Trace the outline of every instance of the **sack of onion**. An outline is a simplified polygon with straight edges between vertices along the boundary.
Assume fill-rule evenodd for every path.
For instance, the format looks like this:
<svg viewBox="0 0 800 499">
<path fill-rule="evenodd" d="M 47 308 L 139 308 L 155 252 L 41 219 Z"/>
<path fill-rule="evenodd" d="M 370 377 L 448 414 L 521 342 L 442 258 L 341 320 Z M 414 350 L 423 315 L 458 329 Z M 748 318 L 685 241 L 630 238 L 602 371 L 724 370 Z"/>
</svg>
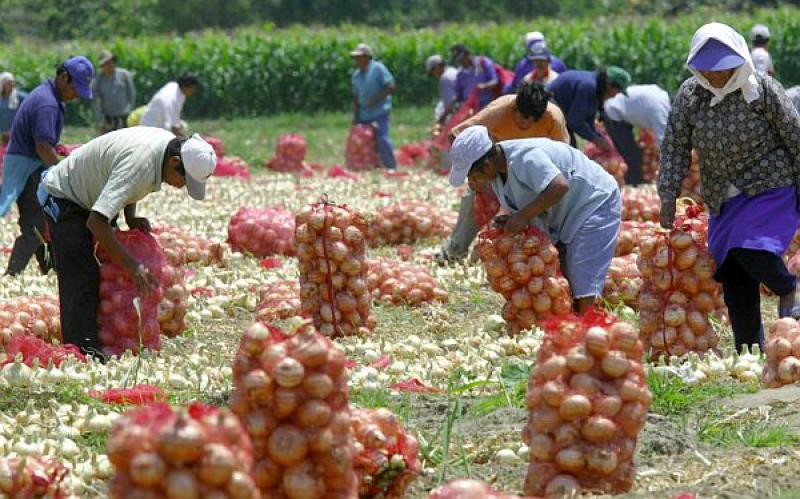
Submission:
<svg viewBox="0 0 800 499">
<path fill-rule="evenodd" d="M 62 463 L 52 457 L 43 457 L 32 455 L 28 456 L 0 457 L 0 497 L 27 499 L 28 498 L 62 498 L 71 497 L 69 488 L 65 479 L 70 471 Z"/>
<path fill-rule="evenodd" d="M 97 255 L 100 262 L 100 301 L 98 309 L 98 333 L 105 355 L 119 355 L 128 350 L 138 353 L 140 346 L 153 350 L 160 350 L 161 346 L 158 313 L 159 305 L 163 296 L 162 286 L 141 297 L 129 272 L 112 261 L 103 248 L 98 246 Z M 158 242 L 152 235 L 136 230 L 120 231 L 116 233 L 118 240 L 135 259 L 144 265 L 158 282 L 163 282 L 166 260 Z M 139 301 L 138 313 L 134 301 L 138 297 Z"/>
<path fill-rule="evenodd" d="M 215 153 L 218 158 L 225 156 L 225 146 L 223 141 L 219 138 L 211 136 L 205 135 L 201 135 L 204 140 L 211 146 Z"/>
<path fill-rule="evenodd" d="M 638 309 L 639 294 L 642 283 L 641 274 L 637 266 L 638 254 L 632 253 L 623 257 L 614 257 L 609 268 L 606 279 L 603 294 L 603 298 L 607 300 L 610 304 L 615 306 L 623 304 L 635 310 Z"/>
<path fill-rule="evenodd" d="M 224 157 L 218 157 L 215 169 L 213 174 L 216 176 L 225 177 L 234 177 L 249 180 L 251 176 L 249 165 L 241 158 L 237 156 L 228 156 Z"/>
<path fill-rule="evenodd" d="M 642 239 L 651 234 L 660 226 L 654 222 L 645 222 L 623 221 L 621 225 L 614 256 L 618 257 L 625 256 L 632 254 L 638 254 Z"/>
<path fill-rule="evenodd" d="M 502 493 L 494 491 L 488 484 L 477 480 L 467 479 L 457 479 L 450 482 L 433 490 L 429 496 L 429 499 L 521 499 L 519 496 Z"/>
<path fill-rule="evenodd" d="M 38 338 L 49 344 L 62 341 L 59 302 L 56 296 L 45 295 L 33 297 L 19 297 L 0 301 L 0 348 L 4 347 L 14 335 L 26 335 Z"/>
<path fill-rule="evenodd" d="M 660 215 L 660 199 L 654 186 L 648 185 L 635 187 L 627 186 L 622 189 L 622 194 L 623 208 L 622 219 L 627 221 L 644 222 L 658 222 Z"/>
<path fill-rule="evenodd" d="M 616 180 L 620 187 L 625 186 L 625 174 L 627 173 L 628 167 L 625 161 L 614 146 L 612 141 L 604 129 L 601 123 L 597 123 L 598 131 L 606 140 L 610 147 L 608 151 L 603 151 L 592 142 L 588 142 L 585 147 L 583 153 L 590 159 L 597 163 Z"/>
<path fill-rule="evenodd" d="M 646 350 L 651 358 L 657 358 L 662 355 L 680 357 L 691 351 L 702 353 L 717 346 L 719 338 L 709 319 L 712 315 L 719 320 L 726 318 L 726 309 L 719 284 L 713 279 L 715 264 L 707 249 L 707 216 L 696 206 L 689 206 L 677 219 L 675 229 L 668 231 L 659 230 L 642 241 L 640 257 L 638 263 L 642 278 L 639 301 L 641 334 Z"/>
<path fill-rule="evenodd" d="M 376 325 L 376 320 L 371 311 L 371 295 L 367 285 L 367 266 L 365 258 L 367 223 L 360 214 L 348 208 L 331 204 L 326 201 L 305 207 L 297 214 L 295 235 L 300 279 L 300 291 L 303 315 L 312 317 L 315 325 L 323 335 L 332 337 L 358 334 L 369 335 Z"/>
<path fill-rule="evenodd" d="M 281 206 L 265 208 L 250 208 L 242 207 L 231 218 L 228 225 L 228 242 L 233 250 L 244 253 L 249 253 L 260 258 L 273 255 L 294 255 L 294 239 L 293 235 L 295 227 L 294 214 Z"/>
<path fill-rule="evenodd" d="M 421 142 L 414 142 L 405 144 L 399 147 L 395 152 L 397 164 L 401 166 L 418 166 L 426 164 L 430 156 L 429 149 L 431 145 L 430 141 L 423 141 Z"/>
<path fill-rule="evenodd" d="M 702 202 L 701 185 L 699 166 L 699 159 L 695 150 L 692 150 L 690 170 L 681 185 L 681 197 L 689 198 L 697 202 Z"/>
<path fill-rule="evenodd" d="M 502 315 L 506 322 L 509 333 L 516 334 L 551 316 L 565 316 L 571 312 L 572 301 L 568 283 L 564 277 L 560 275 L 558 253 L 547 235 L 532 227 L 521 233 L 512 236 L 499 229 L 490 229 L 480 233 L 477 251 L 486 271 L 488 280 L 493 290 L 501 294 L 507 300 L 503 308 Z"/>
<path fill-rule="evenodd" d="M 59 367 L 63 361 L 70 357 L 74 357 L 80 361 L 84 361 L 85 357 L 76 346 L 72 345 L 57 346 L 46 342 L 36 337 L 23 334 L 18 334 L 11 337 L 4 347 L 6 356 L 4 361 L 0 362 L 0 366 L 14 362 L 17 356 L 21 356 L 21 361 L 26 365 L 30 367 L 37 363 L 40 367 L 45 367 L 51 364 L 56 367 Z"/>
<path fill-rule="evenodd" d="M 623 493 L 631 488 L 635 477 L 633 458 L 637 437 L 644 424 L 652 397 L 646 383 L 643 361 L 643 346 L 635 327 L 595 309 L 584 316 L 554 319 L 545 324 L 545 336 L 529 381 L 526 398 L 529 420 L 522 434 L 523 440 L 529 447 L 530 462 L 524 488 L 527 494 L 551 497 L 571 496 L 583 490 L 605 493 Z"/>
<path fill-rule="evenodd" d="M 305 324 L 289 335 L 276 328 L 257 323 L 249 327 L 243 335 L 233 366 L 233 389 L 228 404 L 239 417 L 252 439 L 255 462 L 252 476 L 264 497 L 352 499 L 357 496 L 358 481 L 353 467 L 354 449 L 345 365 L 347 357 L 329 340 Z"/>
<path fill-rule="evenodd" d="M 172 266 L 166 266 L 163 270 L 161 281 L 161 286 L 163 290 L 163 296 L 158 306 L 158 319 L 162 334 L 170 337 L 174 337 L 183 333 L 186 329 L 185 319 L 187 307 L 188 291 L 185 284 L 185 272 L 183 268 Z"/>
<path fill-rule="evenodd" d="M 378 156 L 374 134 L 375 130 L 371 125 L 365 124 L 356 124 L 351 127 L 347 140 L 345 152 L 345 160 L 346 168 L 351 171 L 365 171 L 380 165 L 380 160 Z"/>
<path fill-rule="evenodd" d="M 163 248 L 166 259 L 172 266 L 181 266 L 186 264 L 197 263 L 204 265 L 214 265 L 221 266 L 225 265 L 224 256 L 224 249 L 223 245 L 195 235 L 185 230 L 167 225 L 162 225 L 153 229 L 153 233 Z"/>
<path fill-rule="evenodd" d="M 108 457 L 115 471 L 109 486 L 110 497 L 117 499 L 132 497 L 213 497 L 236 499 L 257 499 L 261 497 L 251 475 L 253 462 L 251 442 L 238 418 L 227 410 L 195 403 L 184 409 L 173 410 L 166 402 L 130 410 L 114 422 L 107 446 Z"/>
<path fill-rule="evenodd" d="M 266 162 L 265 166 L 274 171 L 288 173 L 293 173 L 302 172 L 306 170 L 304 162 L 307 151 L 307 144 L 305 138 L 300 134 L 282 134 L 277 139 L 275 155 L 270 160 Z"/>
<path fill-rule="evenodd" d="M 501 207 L 499 200 L 493 191 L 489 190 L 484 192 L 478 192 L 474 193 L 473 206 L 473 218 L 474 216 L 476 226 L 483 227 L 490 223 L 500 211 Z"/>
<path fill-rule="evenodd" d="M 800 380 L 800 324 L 793 318 L 783 318 L 778 320 L 772 325 L 764 346 L 767 362 L 761 380 L 766 388 L 777 388 L 788 384 L 792 384 Z"/>
<path fill-rule="evenodd" d="M 354 465 L 359 481 L 359 498 L 372 498 L 399 499 L 404 497 L 406 488 L 421 473 L 421 464 L 418 458 L 418 444 L 416 438 L 407 433 L 395 415 L 387 409 L 353 409 L 351 426 L 355 443 Z"/>
<path fill-rule="evenodd" d="M 660 156 L 660 149 L 657 142 L 657 138 L 653 131 L 648 129 L 640 129 L 638 144 L 642 154 L 641 158 L 642 164 L 642 181 L 645 183 L 651 183 L 656 181 L 658 177 Z"/>
<path fill-rule="evenodd" d="M 258 290 L 259 298 L 256 309 L 256 319 L 260 322 L 267 324 L 271 323 L 276 320 L 282 320 L 301 315 L 300 285 L 298 281 L 294 280 L 283 280 L 270 283 Z"/>
<path fill-rule="evenodd" d="M 368 242 L 372 247 L 384 245 L 411 244 L 419 240 L 434 237 L 446 237 L 452 231 L 457 214 L 451 210 L 439 208 L 431 203 L 415 200 L 404 200 L 379 208 L 370 222 L 366 236 Z"/>
<path fill-rule="evenodd" d="M 371 292 L 374 299 L 381 300 L 397 305 L 403 304 L 414 305 L 426 302 L 437 301 L 446 303 L 449 297 L 447 292 L 440 288 L 428 269 L 420 266 L 402 262 L 383 257 L 368 261 L 367 287 Z"/>
</svg>

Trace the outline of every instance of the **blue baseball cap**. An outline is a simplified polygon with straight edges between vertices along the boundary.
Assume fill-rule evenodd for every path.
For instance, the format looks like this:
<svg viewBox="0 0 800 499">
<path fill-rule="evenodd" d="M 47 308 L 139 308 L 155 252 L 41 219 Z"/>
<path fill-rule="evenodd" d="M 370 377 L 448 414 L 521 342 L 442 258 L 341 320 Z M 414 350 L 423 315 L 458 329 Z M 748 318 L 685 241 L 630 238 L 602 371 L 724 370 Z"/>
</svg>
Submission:
<svg viewBox="0 0 800 499">
<path fill-rule="evenodd" d="M 72 80 L 72 84 L 76 92 L 81 98 L 88 99 L 92 99 L 92 80 L 94 73 L 94 68 L 89 59 L 84 56 L 75 56 L 67 60 L 64 65 Z"/>
<path fill-rule="evenodd" d="M 702 46 L 688 64 L 692 68 L 699 71 L 721 71 L 736 68 L 746 63 L 745 59 L 728 46 L 718 40 L 711 38 Z"/>
</svg>

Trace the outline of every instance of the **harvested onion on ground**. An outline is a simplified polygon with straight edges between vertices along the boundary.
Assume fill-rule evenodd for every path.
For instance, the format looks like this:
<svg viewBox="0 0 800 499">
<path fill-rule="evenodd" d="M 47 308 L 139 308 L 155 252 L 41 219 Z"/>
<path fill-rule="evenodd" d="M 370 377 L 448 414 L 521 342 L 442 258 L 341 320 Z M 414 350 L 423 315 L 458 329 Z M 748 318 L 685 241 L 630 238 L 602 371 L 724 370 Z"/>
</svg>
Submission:
<svg viewBox="0 0 800 499">
<path fill-rule="evenodd" d="M 69 471 L 65 466 L 54 458 L 50 457 L 32 456 L 0 457 L 0 497 L 27 499 L 25 498 L 53 498 L 70 497 L 71 495 L 65 479 Z"/>
<path fill-rule="evenodd" d="M 439 287 L 427 268 L 420 266 L 406 263 L 383 257 L 367 261 L 368 268 L 367 283 L 368 288 L 372 293 L 373 298 L 386 301 L 395 305 L 404 304 L 415 305 L 425 302 L 437 301 L 448 302 L 448 293 Z"/>
<path fill-rule="evenodd" d="M 429 496 L 429 499 L 520 499 L 520 497 L 515 495 L 511 495 L 494 491 L 488 484 L 477 480 L 467 479 L 457 479 L 451 481 L 444 485 L 433 490 Z"/>
<path fill-rule="evenodd" d="M 370 246 L 410 244 L 422 239 L 434 237 L 446 237 L 452 230 L 455 224 L 457 214 L 451 210 L 443 209 L 425 201 L 411 200 L 406 200 L 393 203 L 377 210 L 377 212 L 370 222 L 366 236 Z"/>
<path fill-rule="evenodd" d="M 60 311 L 58 297 L 50 295 L 45 296 L 21 297 L 0 301 L 0 349 L 5 346 L 13 335 L 30 335 L 49 343 L 62 341 L 60 318 Z"/>
</svg>

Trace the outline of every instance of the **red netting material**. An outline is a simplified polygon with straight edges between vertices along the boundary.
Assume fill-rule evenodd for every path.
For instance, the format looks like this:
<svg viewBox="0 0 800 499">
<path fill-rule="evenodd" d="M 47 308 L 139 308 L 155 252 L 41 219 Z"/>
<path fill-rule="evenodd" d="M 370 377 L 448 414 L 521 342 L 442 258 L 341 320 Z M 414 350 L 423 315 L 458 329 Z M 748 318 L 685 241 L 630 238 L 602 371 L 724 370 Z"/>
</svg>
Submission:
<svg viewBox="0 0 800 499">
<path fill-rule="evenodd" d="M 28 335 L 41 339 L 47 343 L 62 342 L 59 301 L 57 296 L 45 295 L 46 296 L 20 297 L 0 301 L 0 348 L 4 347 L 14 335 Z"/>
<path fill-rule="evenodd" d="M 438 301 L 444 303 L 448 301 L 449 297 L 448 293 L 440 287 L 427 268 L 383 257 L 379 257 L 368 261 L 367 287 L 371 290 L 373 298 L 377 300 L 383 300 L 396 305 L 404 304 L 416 305 L 426 302 Z"/>
<path fill-rule="evenodd" d="M 603 151 L 592 142 L 588 142 L 584 148 L 584 154 L 590 159 L 598 163 L 605 170 L 614 177 L 620 187 L 625 186 L 625 174 L 627 173 L 628 167 L 625 161 L 614 146 L 613 142 L 605 130 L 602 124 L 598 122 L 596 125 L 597 131 L 603 136 L 611 148 L 607 151 Z"/>
<path fill-rule="evenodd" d="M 52 457 L 43 457 L 35 455 L 23 457 L 0 457 L 0 497 L 15 499 L 44 498 L 53 499 L 63 499 L 71 496 L 68 485 L 65 480 L 70 471 L 61 462 Z"/>
<path fill-rule="evenodd" d="M 225 266 L 223 245 L 195 235 L 185 230 L 167 225 L 162 225 L 153 229 L 153 233 L 163 248 L 166 259 L 172 266 L 181 266 L 186 264 L 197 263 L 206 266 L 214 265 L 219 266 Z"/>
<path fill-rule="evenodd" d="M 365 124 L 356 124 L 351 127 L 347 140 L 345 153 L 346 165 L 347 169 L 353 171 L 363 171 L 368 170 L 381 164 L 377 152 L 375 137 L 375 130 L 371 125 Z"/>
<path fill-rule="evenodd" d="M 101 264 L 100 271 L 100 304 L 98 310 L 98 333 L 105 355 L 119 355 L 128 350 L 138 353 L 140 342 L 145 349 L 160 350 L 161 346 L 158 316 L 158 307 L 163 295 L 163 290 L 160 286 L 150 294 L 140 296 L 135 284 L 128 271 L 110 260 L 103 248 L 98 245 L 96 253 Z M 120 242 L 135 259 L 147 267 L 149 271 L 159 282 L 163 282 L 166 259 L 158 241 L 150 234 L 135 230 L 117 232 L 116 236 Z M 141 301 L 141 339 L 139 328 L 139 319 L 133 302 L 138 296 Z"/>
<path fill-rule="evenodd" d="M 433 490 L 429 496 L 429 499 L 524 499 L 519 496 L 495 491 L 487 484 L 478 480 L 466 479 L 456 479 L 451 481 L 444 485 Z"/>
<path fill-rule="evenodd" d="M 259 298 L 256 311 L 256 317 L 258 321 L 267 324 L 271 323 L 276 320 L 282 320 L 301 315 L 300 285 L 298 281 L 294 280 L 282 280 L 267 284 L 258 290 Z"/>
<path fill-rule="evenodd" d="M 426 164 L 429 158 L 430 154 L 429 150 L 431 145 L 431 141 L 424 141 L 420 142 L 414 142 L 405 144 L 398 148 L 395 153 L 397 164 L 401 166 L 421 166 Z"/>
<path fill-rule="evenodd" d="M 429 202 L 414 200 L 405 200 L 393 203 L 378 209 L 375 215 L 370 221 L 367 237 L 370 246 L 405 244 L 411 244 L 421 239 L 436 237 L 446 237 L 452 231 L 458 214 L 449 209 L 441 208 Z"/>
<path fill-rule="evenodd" d="M 12 336 L 5 348 L 6 357 L 0 366 L 14 362 L 17 355 L 21 355 L 23 363 L 28 366 L 32 366 L 37 361 L 40 367 L 45 367 L 52 363 L 55 367 L 59 367 L 63 361 L 70 357 L 74 357 L 80 361 L 85 361 L 85 357 L 76 346 L 72 345 L 59 346 L 55 346 L 33 336 L 18 334 Z"/>
<path fill-rule="evenodd" d="M 214 173 L 215 176 L 226 177 L 234 177 L 249 180 L 251 176 L 249 165 L 241 158 L 237 156 L 227 156 L 225 157 L 218 157 Z"/>
<path fill-rule="evenodd" d="M 276 147 L 275 155 L 267 162 L 265 166 L 270 169 L 278 172 L 291 173 L 303 173 L 311 170 L 304 163 L 307 151 L 307 143 L 304 137 L 300 134 L 283 134 L 278 137 Z"/>
<path fill-rule="evenodd" d="M 510 333 L 515 334 L 522 330 L 530 328 L 538 322 L 551 316 L 564 316 L 571 312 L 572 302 L 568 282 L 560 275 L 558 253 L 547 235 L 534 228 L 529 228 L 525 231 L 512 236 L 499 229 L 487 230 L 480 234 L 477 249 L 478 255 L 483 263 L 492 289 L 503 295 L 506 300 L 502 314 L 507 323 L 507 328 Z"/>
<path fill-rule="evenodd" d="M 293 213 L 282 206 L 276 206 L 267 208 L 252 208 L 242 207 L 231 218 L 228 225 L 228 242 L 234 251 L 250 253 L 259 258 L 274 255 L 294 256 L 294 238 L 295 222 Z"/>
<path fill-rule="evenodd" d="M 530 419 L 523 432 L 523 439 L 530 448 L 530 463 L 524 489 L 528 494 L 554 496 L 569 495 L 583 490 L 598 493 L 622 493 L 631 489 L 635 476 L 633 457 L 637 437 L 644 424 L 652 397 L 647 386 L 643 362 L 643 346 L 635 327 L 595 309 L 582 317 L 556 318 L 545 323 L 545 337 L 529 380 L 526 401 Z"/>
<path fill-rule="evenodd" d="M 615 306 L 624 304 L 637 311 L 638 307 L 639 295 L 642 284 L 641 274 L 637 264 L 638 254 L 632 253 L 622 257 L 614 257 L 609 268 L 606 279 L 603 294 L 603 298 L 607 300 L 610 304 Z"/>
<path fill-rule="evenodd" d="M 762 381 L 766 388 L 776 388 L 797 382 L 800 378 L 800 326 L 796 320 L 791 318 L 780 318 L 772 325 L 765 343 L 766 364 L 763 371 Z"/>
<path fill-rule="evenodd" d="M 654 186 L 646 185 L 645 186 L 633 187 L 628 186 L 622 189 L 623 212 L 622 215 L 623 220 L 638 222 L 658 222 L 660 215 L 660 199 Z"/>
<path fill-rule="evenodd" d="M 473 207 L 473 215 L 477 226 L 482 228 L 491 222 L 499 212 L 501 208 L 499 200 L 492 190 L 482 192 L 477 192 L 474 194 Z"/>
<path fill-rule="evenodd" d="M 205 135 L 200 136 L 210 145 L 211 145 L 215 153 L 218 158 L 225 156 L 225 146 L 223 140 L 219 138 L 211 136 Z"/>
<path fill-rule="evenodd" d="M 185 319 L 187 307 L 187 301 L 189 293 L 186 287 L 186 275 L 185 271 L 182 267 L 166 266 L 163 270 L 161 284 L 163 291 L 163 296 L 158 307 L 158 319 L 161 331 L 165 335 L 169 337 L 174 337 L 181 334 L 186 331 Z"/>
<path fill-rule="evenodd" d="M 129 388 L 112 388 L 104 390 L 100 392 L 95 391 L 91 391 L 87 394 L 93 398 L 109 404 L 118 405 L 150 405 L 159 402 L 166 402 L 166 395 L 162 388 L 156 386 L 145 384 L 140 384 Z"/>
<path fill-rule="evenodd" d="M 307 326 L 289 335 L 273 327 L 256 323 L 245 331 L 234 361 L 234 388 L 228 404 L 239 417 L 252 438 L 255 462 L 253 476 L 264 496 L 272 498 L 295 497 L 346 499 L 357 497 L 358 481 L 353 467 L 354 449 L 345 365 L 347 357 L 330 340 Z"/>
</svg>

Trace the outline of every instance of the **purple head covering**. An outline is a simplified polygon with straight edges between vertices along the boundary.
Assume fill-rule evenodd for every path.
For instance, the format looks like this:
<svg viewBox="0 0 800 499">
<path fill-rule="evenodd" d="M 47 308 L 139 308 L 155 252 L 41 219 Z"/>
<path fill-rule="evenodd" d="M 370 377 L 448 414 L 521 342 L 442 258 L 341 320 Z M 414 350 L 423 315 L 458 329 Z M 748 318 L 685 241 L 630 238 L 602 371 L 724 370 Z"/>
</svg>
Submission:
<svg viewBox="0 0 800 499">
<path fill-rule="evenodd" d="M 721 71 L 736 68 L 745 64 L 746 60 L 735 51 L 735 50 L 714 38 L 710 38 L 687 64 L 692 68 L 699 71 Z"/>
</svg>

